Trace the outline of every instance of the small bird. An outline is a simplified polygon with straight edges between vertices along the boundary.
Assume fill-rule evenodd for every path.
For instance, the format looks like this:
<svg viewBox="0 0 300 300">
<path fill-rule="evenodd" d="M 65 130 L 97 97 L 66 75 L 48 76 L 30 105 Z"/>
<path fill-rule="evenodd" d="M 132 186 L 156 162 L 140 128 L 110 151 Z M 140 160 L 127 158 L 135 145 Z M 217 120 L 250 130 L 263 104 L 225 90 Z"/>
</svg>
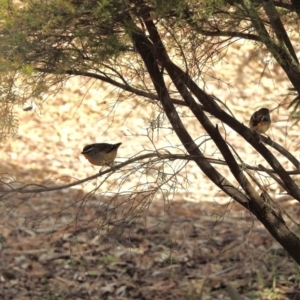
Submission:
<svg viewBox="0 0 300 300">
<path fill-rule="evenodd" d="M 118 148 L 122 143 L 113 144 L 105 143 L 96 143 L 94 144 L 88 145 L 84 147 L 82 152 L 81 152 L 90 163 L 97 166 L 111 166 L 114 161 L 116 157 Z"/>
<path fill-rule="evenodd" d="M 271 124 L 270 112 L 269 109 L 265 108 L 262 108 L 252 114 L 249 124 L 249 125 L 251 129 L 260 135 L 261 134 L 266 132 L 269 128 Z"/>
</svg>

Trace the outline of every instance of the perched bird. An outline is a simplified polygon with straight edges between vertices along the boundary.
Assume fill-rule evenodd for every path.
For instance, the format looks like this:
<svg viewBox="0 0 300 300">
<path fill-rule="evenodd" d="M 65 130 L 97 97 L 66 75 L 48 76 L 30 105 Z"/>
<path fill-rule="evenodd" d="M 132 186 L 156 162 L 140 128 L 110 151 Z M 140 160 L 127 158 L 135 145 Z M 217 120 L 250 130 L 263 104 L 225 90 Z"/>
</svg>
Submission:
<svg viewBox="0 0 300 300">
<path fill-rule="evenodd" d="M 265 108 L 262 108 L 252 114 L 249 124 L 249 125 L 251 129 L 260 135 L 261 134 L 266 132 L 269 128 L 271 124 L 270 112 L 269 109 Z"/>
<path fill-rule="evenodd" d="M 88 145 L 84 147 L 82 152 L 81 152 L 90 163 L 97 166 L 103 166 L 107 165 L 108 166 L 112 164 L 116 157 L 118 148 L 122 143 L 113 144 L 103 143 L 97 143 L 89 145 Z"/>
</svg>

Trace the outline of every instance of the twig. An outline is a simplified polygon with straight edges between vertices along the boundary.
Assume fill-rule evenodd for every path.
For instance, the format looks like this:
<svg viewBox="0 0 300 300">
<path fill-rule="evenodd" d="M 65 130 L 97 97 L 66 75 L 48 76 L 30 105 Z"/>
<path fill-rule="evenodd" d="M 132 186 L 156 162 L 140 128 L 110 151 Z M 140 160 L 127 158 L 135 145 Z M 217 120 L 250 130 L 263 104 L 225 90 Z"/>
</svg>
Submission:
<svg viewBox="0 0 300 300">
<path fill-rule="evenodd" d="M 59 186 L 46 186 L 38 184 L 26 184 L 23 186 L 18 188 L 14 188 L 8 183 L 3 182 L 5 181 L 0 181 L 1 184 L 9 188 L 10 190 L 2 193 L 2 197 L 8 194 L 13 193 L 38 193 L 47 192 L 69 188 L 86 182 L 95 179 L 104 175 L 115 171 L 121 169 L 126 166 L 136 162 L 140 160 L 149 159 L 153 158 L 154 160 L 150 162 L 165 160 L 165 159 L 174 160 L 178 159 L 185 160 L 189 160 L 193 161 L 196 157 L 188 155 L 182 154 L 173 154 L 171 153 L 163 154 L 159 152 L 154 152 L 133 157 L 122 163 L 113 166 L 105 170 L 93 175 L 83 179 L 76 181 L 72 183 Z M 257 167 L 246 164 L 238 164 L 242 168 L 248 168 L 246 169 L 267 173 L 271 176 L 270 174 L 277 174 L 274 170 L 266 168 L 260 165 Z M 204 157 L 203 159 L 212 164 L 222 165 L 227 166 L 226 161 L 220 159 L 216 159 Z M 287 171 L 287 173 L 291 175 L 295 175 L 300 174 L 300 171 Z"/>
</svg>

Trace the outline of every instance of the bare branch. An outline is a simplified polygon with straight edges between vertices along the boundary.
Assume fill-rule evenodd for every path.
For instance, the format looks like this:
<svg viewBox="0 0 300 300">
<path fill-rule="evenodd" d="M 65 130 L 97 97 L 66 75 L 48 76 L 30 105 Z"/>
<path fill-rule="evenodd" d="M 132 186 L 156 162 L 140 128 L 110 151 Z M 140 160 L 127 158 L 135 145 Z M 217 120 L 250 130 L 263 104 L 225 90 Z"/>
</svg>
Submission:
<svg viewBox="0 0 300 300">
<path fill-rule="evenodd" d="M 294 60 L 299 64 L 299 62 L 296 54 L 292 44 L 288 36 L 280 18 L 278 11 L 277 11 L 273 1 L 269 0 L 265 0 L 261 2 L 263 3 L 262 4 L 266 13 L 267 14 L 271 24 L 272 24 L 272 28 L 276 35 L 278 39 L 280 44 L 285 44 L 285 45 L 289 51 Z"/>
</svg>

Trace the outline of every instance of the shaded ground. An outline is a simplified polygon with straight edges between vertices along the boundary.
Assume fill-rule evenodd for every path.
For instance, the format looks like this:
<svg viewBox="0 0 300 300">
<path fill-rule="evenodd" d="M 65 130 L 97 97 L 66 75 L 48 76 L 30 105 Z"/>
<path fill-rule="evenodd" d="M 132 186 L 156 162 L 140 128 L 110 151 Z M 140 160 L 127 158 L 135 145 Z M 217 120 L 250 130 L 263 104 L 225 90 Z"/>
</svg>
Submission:
<svg viewBox="0 0 300 300">
<path fill-rule="evenodd" d="M 226 283 L 233 286 L 250 299 L 300 299 L 298 268 L 282 249 L 256 221 L 249 214 L 233 203 L 223 205 L 204 201 L 200 206 L 190 202 L 175 201 L 169 204 L 154 200 L 144 218 L 123 223 L 122 228 L 117 225 L 124 215 L 118 213 L 118 219 L 112 220 L 109 225 L 102 227 L 103 209 L 113 199 L 108 197 L 100 199 L 104 206 L 99 206 L 100 201 L 92 198 L 86 201 L 74 201 L 66 199 L 65 192 L 54 192 L 49 200 L 36 197 L 29 199 L 24 198 L 24 203 L 17 206 L 16 210 L 8 212 L 9 217 L 0 228 L 4 240 L 1 255 L 1 282 L 0 299 L 199 299 L 202 291 L 204 299 L 229 299 L 225 287 Z M 293 205 L 286 203 L 285 208 L 296 217 L 300 214 Z M 78 192 L 69 190 L 67 194 L 69 199 L 78 199 Z M 119 211 L 125 211 L 133 203 L 126 203 Z M 67 209 L 56 214 L 63 206 Z"/>
<path fill-rule="evenodd" d="M 299 269 L 280 247 L 258 223 L 254 218 L 211 185 L 191 161 L 186 165 L 176 160 L 170 164 L 157 164 L 149 166 L 139 162 L 108 177 L 88 181 L 73 188 L 35 194 L 9 194 L 0 200 L 0 230 L 2 242 L 0 273 L 0 299 L 200 299 L 201 291 L 204 299 L 229 299 L 225 287 L 228 283 L 247 299 L 300 299 L 299 288 Z M 47 100 L 41 111 L 26 112 L 21 109 L 16 112 L 20 120 L 19 136 L 3 145 L 0 151 L 0 178 L 14 187 L 21 187 L 28 183 L 57 187 L 97 173 L 98 169 L 90 165 L 79 153 L 84 145 L 95 142 L 123 142 L 117 162 L 125 161 L 131 156 L 157 148 L 164 148 L 175 153 L 182 153 L 177 139 L 166 126 L 149 132 L 150 123 L 158 118 L 156 107 L 147 105 L 138 99 L 127 99 L 100 85 L 91 86 L 82 79 L 69 81 L 63 94 Z M 285 95 L 288 85 L 282 73 L 275 64 L 266 69 L 263 54 L 252 51 L 242 43 L 229 49 L 233 64 L 215 66 L 218 75 L 215 81 L 207 74 L 207 91 L 216 95 L 225 101 L 238 119 L 247 124 L 254 109 L 265 106 L 275 109 L 272 113 L 273 124 L 269 135 L 299 158 L 299 126 L 290 127 L 287 110 L 279 105 L 285 102 Z M 232 144 L 247 164 L 254 165 L 261 162 L 261 158 L 233 132 L 225 127 L 219 126 L 225 131 L 228 142 Z M 162 169 L 166 174 L 170 170 L 182 171 L 175 177 L 182 185 L 175 188 L 171 179 L 159 189 L 153 198 L 138 194 L 141 190 L 147 193 L 160 185 Z M 198 124 L 186 114 L 184 120 L 194 138 L 200 142 L 207 137 Z M 282 200 L 278 186 L 265 177 L 259 176 L 260 180 L 274 197 Z M 299 207 L 287 200 L 281 204 L 297 221 L 299 217 Z M 208 157 L 219 158 L 218 153 L 208 142 L 203 150 Z M 277 157 L 288 170 L 292 167 L 281 157 Z M 220 166 L 221 171 L 232 180 L 229 171 Z M 5 195 L 8 186 L 0 186 L 0 191 Z M 137 193 L 134 199 L 128 197 L 128 191 Z M 229 82 L 234 88 L 221 83 L 218 79 Z"/>
</svg>

